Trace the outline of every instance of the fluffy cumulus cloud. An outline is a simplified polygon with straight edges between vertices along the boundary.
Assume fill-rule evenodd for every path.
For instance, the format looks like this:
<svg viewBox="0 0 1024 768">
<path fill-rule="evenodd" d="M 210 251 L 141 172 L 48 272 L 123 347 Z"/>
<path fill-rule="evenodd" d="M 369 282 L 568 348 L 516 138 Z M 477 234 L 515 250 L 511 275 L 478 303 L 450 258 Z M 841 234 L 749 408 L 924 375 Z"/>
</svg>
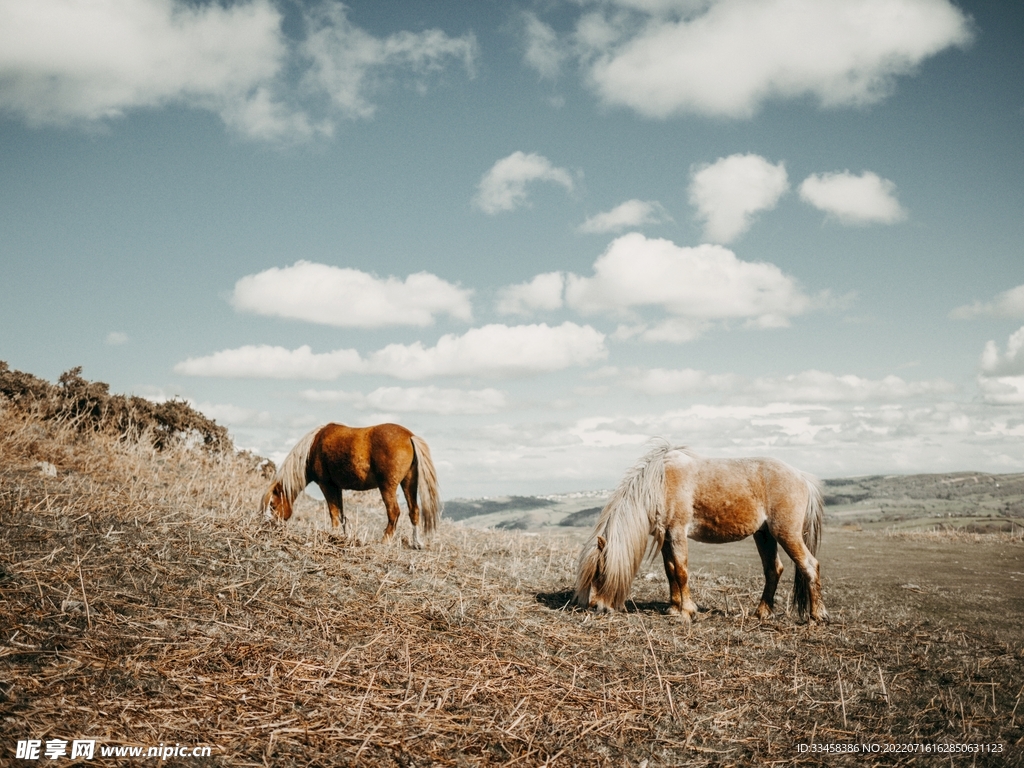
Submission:
<svg viewBox="0 0 1024 768">
<path fill-rule="evenodd" d="M 579 232 L 594 234 L 599 234 L 619 232 L 625 229 L 638 227 L 648 224 L 658 223 L 669 218 L 663 207 L 657 201 L 643 201 L 636 199 L 631 199 L 608 211 L 599 213 L 589 218 L 578 227 Z"/>
<path fill-rule="evenodd" d="M 453 61 L 463 63 L 471 73 L 477 45 L 473 36 L 451 37 L 437 29 L 377 38 L 348 23 L 343 4 L 327 0 L 305 13 L 304 39 L 291 39 L 282 30 L 283 15 L 271 0 L 242 0 L 236 3 L 190 3 L 179 0 L 33 0 L 0 0 L 0 109 L 34 124 L 73 125 L 120 117 L 133 110 L 179 104 L 216 113 L 229 127 L 250 138 L 300 140 L 331 133 L 338 117 L 369 117 L 374 110 L 369 98 L 381 74 L 400 72 L 419 79 Z M 331 104 L 326 110 L 313 105 Z"/>
<path fill-rule="evenodd" d="M 604 359 L 607 355 L 604 335 L 591 327 L 567 322 L 553 327 L 543 324 L 511 326 L 494 324 L 472 329 L 461 335 L 449 334 L 441 337 L 434 347 L 426 347 L 418 342 L 410 345 L 392 344 L 374 353 L 371 359 L 371 368 L 375 371 L 406 379 L 419 379 L 437 376 L 454 376 L 475 375 L 493 377 L 512 377 L 559 370 L 589 364 Z"/>
<path fill-rule="evenodd" d="M 352 268 L 342 268 L 299 260 L 290 267 L 270 269 L 238 279 L 230 298 L 231 305 L 238 311 L 302 320 L 334 326 L 368 328 L 401 325 L 425 326 L 433 323 L 436 315 L 445 314 L 467 322 L 472 318 L 470 292 L 427 272 L 414 273 L 403 280 L 393 277 L 382 279 Z"/>
<path fill-rule="evenodd" d="M 987 342 L 981 357 L 981 370 L 984 375 L 989 376 L 1024 375 L 1024 326 L 1009 336 L 1006 347 L 1005 353 L 1001 352 L 996 342 L 992 341 Z"/>
<path fill-rule="evenodd" d="M 1024 318 L 1024 284 L 998 294 L 993 300 L 986 302 L 977 301 L 971 304 L 955 308 L 950 314 L 953 319 L 968 319 L 980 316 L 990 316 L 1010 318 Z"/>
<path fill-rule="evenodd" d="M 517 151 L 498 161 L 484 175 L 478 185 L 478 190 L 473 202 L 482 211 L 492 215 L 501 212 L 511 211 L 527 203 L 527 184 L 539 181 L 555 183 L 570 191 L 574 188 L 573 179 L 568 170 L 554 166 L 547 158 L 539 154 Z"/>
<path fill-rule="evenodd" d="M 691 175 L 689 198 L 705 225 L 705 238 L 711 242 L 728 243 L 743 234 L 751 225 L 754 214 L 760 211 L 772 209 L 788 189 L 788 178 L 783 162 L 776 165 L 755 154 L 735 154 L 712 163 L 695 168 Z"/>
<path fill-rule="evenodd" d="M 182 375 L 230 378 L 309 379 L 332 380 L 343 374 L 360 372 L 366 367 L 357 351 L 345 349 L 327 353 L 314 353 L 307 344 L 293 350 L 278 346 L 262 345 L 247 345 L 239 348 L 219 351 L 207 356 L 187 359 L 175 365 L 174 371 Z"/>
<path fill-rule="evenodd" d="M 427 386 L 423 387 L 380 387 L 367 394 L 333 390 L 307 390 L 301 393 L 301 397 L 308 402 L 321 403 L 343 402 L 352 404 L 361 409 L 393 413 L 422 413 L 444 415 L 469 414 L 490 414 L 503 410 L 508 406 L 506 393 L 493 388 L 470 390 Z"/>
<path fill-rule="evenodd" d="M 989 404 L 1006 406 L 1019 405 L 1024 405 L 1024 375 L 1014 376 L 990 376 L 980 375 L 978 379 L 978 385 L 983 401 Z"/>
<path fill-rule="evenodd" d="M 624 23 L 610 11 L 586 11 L 573 35 L 589 85 L 606 104 L 626 106 L 645 116 L 665 117 L 686 112 L 737 118 L 751 117 L 767 100 L 812 97 L 825 107 L 854 106 L 875 103 L 892 92 L 896 76 L 912 73 L 921 62 L 952 46 L 965 46 L 973 39 L 970 19 L 948 0 L 712 0 L 700 4 L 637 1 L 624 4 L 640 12 L 634 23 Z"/>
<path fill-rule="evenodd" d="M 603 360 L 607 355 L 604 335 L 591 327 L 566 322 L 554 327 L 543 324 L 511 326 L 494 324 L 472 329 L 461 335 L 446 334 L 432 348 L 417 342 L 410 344 L 391 344 L 364 357 L 355 350 L 343 349 L 325 353 L 315 353 L 306 345 L 293 350 L 267 344 L 220 351 L 208 356 L 186 359 L 173 369 L 183 375 L 244 378 L 309 379 L 331 380 L 346 374 L 377 374 L 412 380 L 443 376 L 517 377 L 581 366 Z"/>
<path fill-rule="evenodd" d="M 659 307 L 674 317 L 669 322 L 679 326 L 680 340 L 686 340 L 686 330 L 694 331 L 709 321 L 741 319 L 756 327 L 777 327 L 787 325 L 790 318 L 808 311 L 813 303 L 793 279 L 773 264 L 742 261 L 731 251 L 721 246 L 706 244 L 695 247 L 682 247 L 663 239 L 648 239 L 637 232 L 618 237 L 594 264 L 594 274 L 590 277 L 568 275 L 565 296 L 569 306 L 583 313 L 606 312 L 622 314 L 641 307 Z"/>
<path fill-rule="evenodd" d="M 559 272 L 538 274 L 528 282 L 505 287 L 499 290 L 496 303 L 496 311 L 501 314 L 531 314 L 537 311 L 553 311 L 562 307 L 565 276 Z"/>
<path fill-rule="evenodd" d="M 896 197 L 894 183 L 867 170 L 857 177 L 848 171 L 810 175 L 800 184 L 799 193 L 802 200 L 834 217 L 844 224 L 853 225 L 874 224 L 890 224 L 906 219 L 906 213 Z"/>
</svg>

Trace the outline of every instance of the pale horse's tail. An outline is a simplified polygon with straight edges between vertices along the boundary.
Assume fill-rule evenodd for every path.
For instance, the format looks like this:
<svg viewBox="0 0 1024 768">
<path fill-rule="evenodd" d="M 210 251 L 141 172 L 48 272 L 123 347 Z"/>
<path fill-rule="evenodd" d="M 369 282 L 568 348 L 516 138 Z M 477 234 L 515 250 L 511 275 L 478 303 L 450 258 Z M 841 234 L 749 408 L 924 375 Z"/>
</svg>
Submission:
<svg viewBox="0 0 1024 768">
<path fill-rule="evenodd" d="M 812 555 L 816 556 L 821 539 L 823 526 L 823 509 L 824 505 L 820 486 L 817 479 L 803 472 L 803 476 L 808 492 L 808 499 L 804 517 L 802 534 L 804 543 Z M 794 586 L 792 596 L 792 602 L 793 606 L 801 617 L 806 618 L 809 614 L 811 606 L 810 582 L 799 564 L 795 564 Z"/>
</svg>

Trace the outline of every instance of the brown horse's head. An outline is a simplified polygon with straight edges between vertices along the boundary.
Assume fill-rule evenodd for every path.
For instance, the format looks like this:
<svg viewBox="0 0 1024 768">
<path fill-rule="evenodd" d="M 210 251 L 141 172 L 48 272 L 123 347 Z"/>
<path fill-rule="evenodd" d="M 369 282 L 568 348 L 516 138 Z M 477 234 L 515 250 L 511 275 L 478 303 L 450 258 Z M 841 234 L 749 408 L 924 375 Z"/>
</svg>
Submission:
<svg viewBox="0 0 1024 768">
<path fill-rule="evenodd" d="M 270 487 L 264 496 L 261 505 L 261 509 L 264 515 L 268 520 L 273 519 L 284 521 L 288 520 L 292 514 L 292 506 L 291 501 L 285 492 L 281 481 L 277 480 Z"/>
</svg>

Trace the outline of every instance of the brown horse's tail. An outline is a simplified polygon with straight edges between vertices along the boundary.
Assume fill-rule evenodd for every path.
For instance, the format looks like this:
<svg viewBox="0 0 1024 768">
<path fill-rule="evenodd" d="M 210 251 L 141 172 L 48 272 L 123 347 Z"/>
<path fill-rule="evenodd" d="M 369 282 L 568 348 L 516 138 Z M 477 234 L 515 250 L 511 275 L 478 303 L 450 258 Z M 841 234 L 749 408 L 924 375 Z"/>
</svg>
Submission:
<svg viewBox="0 0 1024 768">
<path fill-rule="evenodd" d="M 413 435 L 411 439 L 416 457 L 418 472 L 417 497 L 422 519 L 423 528 L 426 533 L 432 532 L 439 523 L 443 508 L 435 469 L 427 443 L 420 437 Z"/>
<path fill-rule="evenodd" d="M 805 474 L 804 478 L 808 492 L 808 499 L 804 517 L 802 533 L 804 543 L 811 554 L 816 556 L 821 539 L 823 526 L 823 498 L 817 479 Z M 806 619 L 810 615 L 811 603 L 811 585 L 800 563 L 794 563 L 794 586 L 792 598 L 793 605 L 802 619 Z"/>
</svg>

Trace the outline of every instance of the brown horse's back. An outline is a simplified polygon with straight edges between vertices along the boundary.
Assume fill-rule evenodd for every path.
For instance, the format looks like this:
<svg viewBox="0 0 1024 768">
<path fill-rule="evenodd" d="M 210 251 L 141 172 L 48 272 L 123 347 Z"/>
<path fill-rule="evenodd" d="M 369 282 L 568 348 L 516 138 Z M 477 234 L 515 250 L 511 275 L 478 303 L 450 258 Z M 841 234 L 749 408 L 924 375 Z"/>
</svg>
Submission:
<svg viewBox="0 0 1024 768">
<path fill-rule="evenodd" d="M 332 423 L 323 427 L 313 440 L 307 466 L 307 479 L 312 482 L 327 482 L 340 489 L 368 490 L 384 486 L 395 487 L 407 475 L 415 457 L 412 441 L 413 433 L 400 425 L 389 423 L 366 428 L 354 428 Z"/>
</svg>

